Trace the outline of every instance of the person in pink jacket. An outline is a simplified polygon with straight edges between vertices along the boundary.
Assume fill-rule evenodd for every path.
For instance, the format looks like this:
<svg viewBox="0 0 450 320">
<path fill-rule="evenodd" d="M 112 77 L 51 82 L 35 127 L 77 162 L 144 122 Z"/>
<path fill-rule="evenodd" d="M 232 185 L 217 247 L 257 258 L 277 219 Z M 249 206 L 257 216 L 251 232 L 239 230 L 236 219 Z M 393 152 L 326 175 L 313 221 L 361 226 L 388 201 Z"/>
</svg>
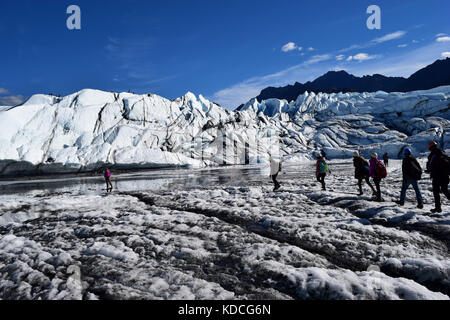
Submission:
<svg viewBox="0 0 450 320">
<path fill-rule="evenodd" d="M 378 159 L 378 155 L 377 153 L 373 153 L 369 162 L 370 162 L 369 173 L 370 177 L 372 177 L 376 187 L 376 200 L 380 202 L 381 201 L 382 201 L 381 195 L 381 191 L 380 187 L 381 177 L 377 177 L 377 169 L 376 171 L 377 162 L 382 162 Z"/>
<path fill-rule="evenodd" d="M 111 178 L 111 172 L 107 167 L 104 171 L 104 176 L 106 184 L 106 191 L 108 192 L 112 192 L 113 188 L 110 178 Z"/>
</svg>

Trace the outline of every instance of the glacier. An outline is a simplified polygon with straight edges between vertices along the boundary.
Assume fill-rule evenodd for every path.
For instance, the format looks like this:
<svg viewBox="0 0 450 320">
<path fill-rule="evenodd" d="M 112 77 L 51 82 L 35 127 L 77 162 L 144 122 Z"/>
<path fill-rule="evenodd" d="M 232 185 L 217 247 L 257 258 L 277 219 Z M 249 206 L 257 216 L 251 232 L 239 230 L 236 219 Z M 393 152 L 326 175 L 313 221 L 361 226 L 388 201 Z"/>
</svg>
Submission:
<svg viewBox="0 0 450 320">
<path fill-rule="evenodd" d="M 134 169 L 179 166 L 201 167 L 225 164 L 238 164 L 259 163 L 267 161 L 269 154 L 275 153 L 284 158 L 311 159 L 316 151 L 324 151 L 329 159 L 349 158 L 356 149 L 366 156 L 373 152 L 383 153 L 388 152 L 392 158 L 398 158 L 404 147 L 410 147 L 415 155 L 424 156 L 427 151 L 427 143 L 431 140 L 438 141 L 446 150 L 450 136 L 450 85 L 433 89 L 403 93 L 304 93 L 294 101 L 271 99 L 259 102 L 255 99 L 250 100 L 239 110 L 231 111 L 203 97 L 189 92 L 181 98 L 171 100 L 152 94 L 117 93 L 86 89 L 64 97 L 37 94 L 18 107 L 0 107 L 0 176 L 27 174 L 79 172 L 94 171 L 106 166 L 116 169 Z"/>
<path fill-rule="evenodd" d="M 448 149 L 450 86 L 407 93 L 302 94 L 293 102 L 273 99 L 263 101 L 251 100 L 239 110 L 231 111 L 190 92 L 174 101 L 150 94 L 113 93 L 87 89 L 62 98 L 36 94 L 21 106 L 0 108 L 0 175 L 7 175 L 94 171 L 106 165 L 114 168 L 114 192 L 105 194 L 103 176 L 63 175 L 46 179 L 0 178 L 0 299 L 91 300 L 104 299 L 255 300 L 354 300 L 389 299 L 448 300 L 450 296 L 449 220 L 450 204 L 444 200 L 442 206 L 444 214 L 429 215 L 434 199 L 428 178 L 419 182 L 424 199 L 424 210 L 416 209 L 413 189 L 407 191 L 407 203 L 400 208 L 394 201 L 399 195 L 402 173 L 400 160 L 392 160 L 388 168 L 389 174 L 382 184 L 383 202 L 374 202 L 369 194 L 358 196 L 351 156 L 356 148 L 364 155 L 388 151 L 396 159 L 405 146 L 410 146 L 424 168 L 428 141 L 435 140 Z M 315 179 L 314 152 L 326 151 L 332 173 L 327 176 L 328 191 L 321 191 Z M 283 157 L 283 171 L 279 177 L 283 188 L 273 193 L 267 160 L 269 154 Z M 120 174 L 119 168 L 159 168 Z M 196 169 L 171 170 L 169 166 L 190 166 Z M 220 166 L 220 164 L 256 164 L 248 166 Z"/>
</svg>

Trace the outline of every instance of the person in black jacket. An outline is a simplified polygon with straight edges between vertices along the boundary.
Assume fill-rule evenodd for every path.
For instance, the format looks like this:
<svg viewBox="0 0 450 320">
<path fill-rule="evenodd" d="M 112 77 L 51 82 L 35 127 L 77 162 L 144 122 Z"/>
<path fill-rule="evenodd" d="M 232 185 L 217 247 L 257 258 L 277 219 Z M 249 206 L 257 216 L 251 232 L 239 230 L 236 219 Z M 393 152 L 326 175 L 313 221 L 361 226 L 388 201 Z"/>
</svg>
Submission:
<svg viewBox="0 0 450 320">
<path fill-rule="evenodd" d="M 316 169 L 316 175 L 317 181 L 321 183 L 322 187 L 322 190 L 326 191 L 325 177 L 326 177 L 328 170 L 329 172 L 326 162 L 325 158 L 320 154 L 317 154 Z"/>
<path fill-rule="evenodd" d="M 430 211 L 433 213 L 442 212 L 440 195 L 441 191 L 450 201 L 450 194 L 448 190 L 449 178 L 448 173 L 444 167 L 443 169 L 443 157 L 445 157 L 445 153 L 437 147 L 437 142 L 431 141 L 428 146 L 430 151 L 430 155 L 428 157 L 427 167 L 427 171 L 430 175 L 432 180 L 433 192 L 435 203 L 435 208 Z"/>
<path fill-rule="evenodd" d="M 417 181 L 421 179 L 422 169 L 419 163 L 416 158 L 411 155 L 411 151 L 408 147 L 404 151 L 404 157 L 402 164 L 403 180 L 400 198 L 400 201 L 395 202 L 401 206 L 405 204 L 406 192 L 409 186 L 412 185 L 415 191 L 419 209 L 423 209 L 423 199 Z"/>
<path fill-rule="evenodd" d="M 355 177 L 358 181 L 359 193 L 360 191 L 359 195 L 363 195 L 362 183 L 364 179 L 366 182 L 372 190 L 374 195 L 376 194 L 376 191 L 373 186 L 370 182 L 369 177 L 369 164 L 367 160 L 366 160 L 361 156 L 360 156 L 359 152 L 355 151 L 353 157 L 353 164 L 355 168 Z"/>
<path fill-rule="evenodd" d="M 389 160 L 389 156 L 387 152 L 385 152 L 383 156 L 383 160 L 385 167 L 388 167 Z"/>
</svg>

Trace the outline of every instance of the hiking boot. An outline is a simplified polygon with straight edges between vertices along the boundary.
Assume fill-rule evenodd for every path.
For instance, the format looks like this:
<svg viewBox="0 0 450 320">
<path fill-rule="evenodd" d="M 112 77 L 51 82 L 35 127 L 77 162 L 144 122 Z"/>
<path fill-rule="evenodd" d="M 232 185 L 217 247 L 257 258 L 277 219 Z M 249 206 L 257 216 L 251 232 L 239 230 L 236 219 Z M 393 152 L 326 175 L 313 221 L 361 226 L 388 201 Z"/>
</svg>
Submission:
<svg viewBox="0 0 450 320">
<path fill-rule="evenodd" d="M 417 207 L 419 209 L 423 209 L 423 207 L 424 207 L 422 203 L 419 203 Z"/>
<path fill-rule="evenodd" d="M 442 211 L 442 209 L 440 208 L 434 208 L 436 209 L 431 209 L 431 213 L 441 213 Z"/>
<path fill-rule="evenodd" d="M 400 206 L 403 206 L 404 204 L 404 202 L 400 201 L 396 201 L 394 202 Z"/>
</svg>

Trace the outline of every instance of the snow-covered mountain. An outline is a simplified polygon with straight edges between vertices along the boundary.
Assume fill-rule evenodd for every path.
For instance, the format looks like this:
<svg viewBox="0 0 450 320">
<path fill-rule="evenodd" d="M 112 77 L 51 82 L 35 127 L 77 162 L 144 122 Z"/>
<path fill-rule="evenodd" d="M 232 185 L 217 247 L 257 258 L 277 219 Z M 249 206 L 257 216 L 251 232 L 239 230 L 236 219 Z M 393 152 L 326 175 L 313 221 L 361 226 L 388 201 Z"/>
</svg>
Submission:
<svg viewBox="0 0 450 320">
<path fill-rule="evenodd" d="M 22 105 L 12 108 L 0 108 L 0 175 L 16 174 L 26 172 L 73 172 L 95 170 L 107 164 L 119 168 L 137 168 L 176 165 L 187 165 L 198 166 L 220 164 L 239 164 L 263 161 L 271 154 L 278 152 L 285 158 L 296 154 L 310 159 L 315 151 L 324 150 L 329 158 L 349 157 L 356 148 L 366 156 L 375 150 L 379 153 L 389 152 L 392 157 L 397 157 L 404 147 L 410 146 L 415 154 L 426 153 L 428 140 L 437 140 L 447 149 L 450 136 L 450 85 L 429 90 L 404 93 L 356 93 L 324 94 L 305 93 L 289 104 L 286 100 L 271 99 L 260 102 L 253 99 L 243 106 L 240 111 L 230 111 L 202 97 L 189 93 L 175 100 L 169 100 L 156 95 L 138 95 L 127 93 L 116 93 L 87 89 L 62 98 L 46 95 L 35 95 Z"/>
</svg>

